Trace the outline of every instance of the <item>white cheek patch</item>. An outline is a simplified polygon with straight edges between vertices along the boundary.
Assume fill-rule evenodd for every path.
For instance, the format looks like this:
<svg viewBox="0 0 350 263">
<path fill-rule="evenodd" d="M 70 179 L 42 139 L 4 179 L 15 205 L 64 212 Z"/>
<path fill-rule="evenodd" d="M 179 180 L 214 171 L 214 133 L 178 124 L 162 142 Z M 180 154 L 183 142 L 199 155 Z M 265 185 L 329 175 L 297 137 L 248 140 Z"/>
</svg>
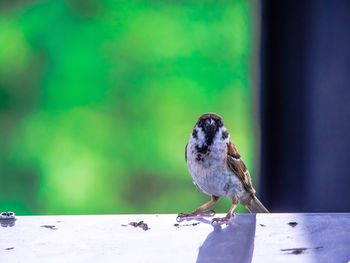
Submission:
<svg viewBox="0 0 350 263">
<path fill-rule="evenodd" d="M 228 143 L 230 138 L 230 136 L 227 131 L 226 127 L 222 126 L 224 127 L 220 127 L 219 130 L 216 135 L 214 139 L 214 141 L 216 141 Z M 223 133 L 226 133 L 227 135 L 227 137 L 225 138 L 223 137 Z"/>
<path fill-rule="evenodd" d="M 196 127 L 197 133 L 198 139 L 197 137 L 198 146 L 201 147 L 206 143 L 206 137 L 204 132 L 200 128 Z"/>
<path fill-rule="evenodd" d="M 224 128 L 223 132 L 227 132 L 228 136 L 225 140 L 225 141 L 229 142 L 230 138 L 230 136 L 226 128 Z"/>
</svg>

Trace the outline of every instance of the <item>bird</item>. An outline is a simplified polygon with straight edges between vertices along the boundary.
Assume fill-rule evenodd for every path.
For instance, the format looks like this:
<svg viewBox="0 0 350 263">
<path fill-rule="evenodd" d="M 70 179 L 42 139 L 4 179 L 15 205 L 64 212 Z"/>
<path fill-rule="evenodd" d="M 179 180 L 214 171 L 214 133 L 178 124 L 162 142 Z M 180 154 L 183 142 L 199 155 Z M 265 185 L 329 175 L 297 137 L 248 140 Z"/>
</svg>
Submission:
<svg viewBox="0 0 350 263">
<path fill-rule="evenodd" d="M 212 210 L 205 211 L 207 208 L 217 202 L 221 197 L 230 198 L 232 201 L 232 206 L 226 216 L 221 218 L 214 218 L 211 223 L 227 223 L 235 215 L 234 211 L 239 202 L 243 205 L 252 213 L 270 213 L 256 196 L 256 192 L 252 185 L 250 175 L 243 160 L 236 147 L 232 141 L 226 127 L 223 122 L 221 116 L 215 113 L 206 113 L 201 115 L 195 125 L 185 149 L 185 158 L 188 169 L 195 183 L 202 192 L 212 197 L 211 200 L 201 206 L 191 213 L 179 213 L 177 217 L 178 221 L 198 216 L 214 215 L 216 213 Z"/>
</svg>

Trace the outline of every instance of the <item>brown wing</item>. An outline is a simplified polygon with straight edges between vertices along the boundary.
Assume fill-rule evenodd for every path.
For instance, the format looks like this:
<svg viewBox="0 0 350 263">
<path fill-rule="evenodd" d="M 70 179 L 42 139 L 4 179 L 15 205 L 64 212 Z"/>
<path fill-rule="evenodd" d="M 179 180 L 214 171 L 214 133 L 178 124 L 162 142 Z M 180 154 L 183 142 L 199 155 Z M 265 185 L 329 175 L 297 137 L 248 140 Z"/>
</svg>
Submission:
<svg viewBox="0 0 350 263">
<path fill-rule="evenodd" d="M 235 146 L 232 142 L 231 139 L 230 141 L 227 145 L 228 154 L 227 159 L 227 163 L 229 167 L 239 178 L 242 182 L 245 189 L 249 192 L 254 194 L 256 192 L 253 188 L 251 183 L 251 179 L 248 171 Z"/>
<path fill-rule="evenodd" d="M 187 164 L 187 150 L 188 142 L 185 147 L 185 160 Z"/>
</svg>

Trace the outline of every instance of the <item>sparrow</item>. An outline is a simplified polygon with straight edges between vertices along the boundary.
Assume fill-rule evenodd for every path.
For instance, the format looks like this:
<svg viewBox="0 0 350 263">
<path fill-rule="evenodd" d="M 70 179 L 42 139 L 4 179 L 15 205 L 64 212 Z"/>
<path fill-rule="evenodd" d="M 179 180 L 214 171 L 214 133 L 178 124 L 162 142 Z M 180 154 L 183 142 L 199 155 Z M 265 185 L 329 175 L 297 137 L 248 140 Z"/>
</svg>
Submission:
<svg viewBox="0 0 350 263">
<path fill-rule="evenodd" d="M 227 222 L 234 217 L 234 211 L 239 202 L 243 205 L 252 213 L 268 213 L 268 211 L 255 195 L 255 191 L 252 185 L 250 175 L 236 147 L 230 139 L 230 136 L 220 116 L 214 113 L 205 113 L 199 117 L 188 142 L 185 148 L 185 158 L 188 169 L 196 185 L 206 194 L 211 196 L 211 200 L 201 206 L 191 213 L 182 213 L 178 214 L 177 220 L 180 221 L 185 218 L 193 217 L 201 215 L 211 215 L 216 213 L 212 210 L 206 211 L 207 208 L 218 201 L 222 197 L 230 198 L 232 201 L 232 207 L 224 218 L 214 218 L 211 222 Z"/>
</svg>

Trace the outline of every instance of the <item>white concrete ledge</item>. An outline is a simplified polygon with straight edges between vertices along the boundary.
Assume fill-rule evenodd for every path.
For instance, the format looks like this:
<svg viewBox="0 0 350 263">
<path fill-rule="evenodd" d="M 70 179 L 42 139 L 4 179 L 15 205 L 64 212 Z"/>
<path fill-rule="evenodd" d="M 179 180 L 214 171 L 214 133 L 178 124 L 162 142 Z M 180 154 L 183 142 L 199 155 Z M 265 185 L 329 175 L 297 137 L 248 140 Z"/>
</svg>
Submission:
<svg viewBox="0 0 350 263">
<path fill-rule="evenodd" d="M 229 225 L 212 226 L 209 219 L 204 218 L 190 221 L 176 222 L 176 215 L 99 215 L 77 216 L 18 216 L 16 221 L 13 225 L 2 222 L 0 229 L 0 262 L 51 262 L 187 262 L 350 262 L 350 214 L 242 214 L 236 216 Z M 128 224 L 135 221 L 136 227 Z M 141 220 L 148 226 L 141 223 L 137 226 Z"/>
</svg>

